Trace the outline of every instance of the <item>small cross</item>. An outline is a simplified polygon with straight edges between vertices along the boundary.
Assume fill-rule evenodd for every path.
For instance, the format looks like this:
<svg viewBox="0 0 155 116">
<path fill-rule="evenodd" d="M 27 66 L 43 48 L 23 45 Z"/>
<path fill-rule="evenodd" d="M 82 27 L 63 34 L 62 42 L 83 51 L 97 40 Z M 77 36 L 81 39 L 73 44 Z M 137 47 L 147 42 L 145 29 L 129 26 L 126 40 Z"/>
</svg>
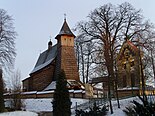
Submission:
<svg viewBox="0 0 155 116">
<path fill-rule="evenodd" d="M 49 36 L 50 40 L 50 42 L 52 38 L 51 35 Z"/>
</svg>

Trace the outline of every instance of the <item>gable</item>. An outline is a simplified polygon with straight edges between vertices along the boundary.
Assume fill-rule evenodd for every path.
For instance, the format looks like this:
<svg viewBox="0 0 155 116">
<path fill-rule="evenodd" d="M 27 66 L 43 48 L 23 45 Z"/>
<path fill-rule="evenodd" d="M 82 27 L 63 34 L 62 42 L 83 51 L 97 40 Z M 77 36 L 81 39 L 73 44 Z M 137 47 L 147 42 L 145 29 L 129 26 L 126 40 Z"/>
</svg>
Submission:
<svg viewBox="0 0 155 116">
<path fill-rule="evenodd" d="M 117 60 L 121 60 L 123 58 L 128 54 L 132 54 L 132 56 L 134 56 L 138 54 L 139 50 L 133 43 L 128 40 L 124 42 L 117 57 Z"/>
</svg>

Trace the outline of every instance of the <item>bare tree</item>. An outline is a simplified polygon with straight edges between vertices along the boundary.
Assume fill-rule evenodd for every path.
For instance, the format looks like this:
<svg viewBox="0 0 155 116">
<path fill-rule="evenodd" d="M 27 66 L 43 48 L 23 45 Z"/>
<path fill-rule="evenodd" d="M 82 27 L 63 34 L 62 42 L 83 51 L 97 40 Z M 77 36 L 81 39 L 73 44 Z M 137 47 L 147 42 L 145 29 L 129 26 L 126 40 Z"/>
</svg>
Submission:
<svg viewBox="0 0 155 116">
<path fill-rule="evenodd" d="M 143 45 L 144 47 L 143 46 L 143 51 L 145 51 L 145 53 L 143 57 L 143 66 L 145 73 L 145 78 L 147 82 L 154 85 L 155 83 L 155 58 L 154 60 L 155 56 L 155 43 L 154 39 L 148 42 Z"/>
<path fill-rule="evenodd" d="M 12 96 L 11 107 L 15 110 L 21 110 L 21 109 L 23 106 L 23 102 L 21 98 L 21 73 L 18 69 L 13 75 L 10 80 L 11 90 Z"/>
<path fill-rule="evenodd" d="M 6 10 L 0 9 L 0 64 L 3 68 L 4 69 L 6 70 L 4 71 L 10 71 L 10 70 L 14 64 L 14 62 L 16 54 L 15 49 L 15 45 L 14 41 L 16 37 L 17 34 L 16 33 L 14 30 L 13 24 L 13 20 L 11 16 L 6 13 L 8 12 L 4 11 Z"/>
<path fill-rule="evenodd" d="M 152 27 L 152 26 L 148 21 L 144 21 L 144 19 L 142 15 L 141 16 L 141 11 L 134 8 L 130 4 L 125 2 L 126 3 L 120 4 L 122 5 L 115 6 L 111 4 L 107 4 L 93 10 L 88 16 L 88 21 L 83 21 L 79 22 L 76 29 L 78 30 L 79 34 L 82 38 L 90 38 L 90 40 L 98 39 L 102 41 L 103 43 L 103 48 L 104 54 L 103 58 L 105 59 L 105 65 L 107 70 L 108 80 L 108 91 L 111 113 L 113 113 L 113 111 L 111 101 L 111 90 L 113 90 L 113 86 L 111 86 L 113 82 L 112 80 L 115 79 L 115 68 L 114 63 L 116 56 L 117 51 L 116 51 L 118 46 L 124 41 L 124 37 L 126 40 L 127 38 L 133 41 L 139 37 L 140 39 L 144 38 L 144 34 L 146 38 L 149 30 L 150 31 Z"/>
<path fill-rule="evenodd" d="M 85 69 L 84 56 L 84 50 L 83 52 L 84 45 L 83 47 L 84 43 L 82 39 L 82 42 L 81 39 L 77 38 L 76 37 L 75 44 L 76 42 L 75 46 L 76 56 L 77 57 L 78 69 L 80 73 L 80 79 L 81 77 L 84 84 L 85 82 L 85 73 L 84 75 Z"/>
<path fill-rule="evenodd" d="M 18 70 L 17 69 L 13 75 L 10 80 L 11 90 L 15 92 L 18 91 L 18 92 L 21 91 L 21 72 Z"/>
<path fill-rule="evenodd" d="M 75 41 L 76 45 L 75 47 L 76 55 L 78 63 L 78 68 L 80 72 L 80 75 L 82 79 L 83 83 L 88 83 L 89 79 L 93 77 L 95 75 L 93 74 L 95 69 L 94 66 L 96 64 L 95 60 L 97 60 L 93 57 L 94 55 L 97 51 L 98 50 L 94 47 L 98 47 L 96 45 L 96 41 L 95 43 L 92 39 L 92 41 L 88 41 L 84 39 L 80 38 L 82 37 L 77 37 Z"/>
<path fill-rule="evenodd" d="M 0 10 L 0 65 L 2 69 L 0 69 L 1 71 L 3 68 L 3 76 L 6 71 L 9 72 L 11 69 L 14 63 L 15 55 L 16 55 L 15 50 L 15 45 L 14 40 L 16 37 L 16 32 L 14 30 L 13 24 L 13 20 L 11 16 L 9 16 L 5 10 L 1 9 Z M 4 85 L 3 87 L 4 83 L 4 77 L 3 79 L 1 75 L 0 84 L 1 82 L 0 86 L 1 85 L 0 93 L 3 93 Z M 2 106 L 1 109 L 3 110 Z M 3 97 L 3 94 L 2 95 Z"/>
</svg>

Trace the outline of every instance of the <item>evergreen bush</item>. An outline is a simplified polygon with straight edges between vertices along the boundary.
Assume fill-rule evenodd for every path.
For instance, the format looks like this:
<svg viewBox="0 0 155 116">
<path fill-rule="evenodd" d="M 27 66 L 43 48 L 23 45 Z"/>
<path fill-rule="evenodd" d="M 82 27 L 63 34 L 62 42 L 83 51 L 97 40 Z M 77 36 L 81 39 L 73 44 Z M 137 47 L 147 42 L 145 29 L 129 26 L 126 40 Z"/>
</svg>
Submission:
<svg viewBox="0 0 155 116">
<path fill-rule="evenodd" d="M 71 114 L 71 103 L 69 93 L 67 86 L 67 82 L 66 80 L 65 73 L 62 69 L 56 81 L 56 88 L 54 92 L 53 103 L 52 101 L 53 107 L 53 116 L 70 116 Z"/>
</svg>

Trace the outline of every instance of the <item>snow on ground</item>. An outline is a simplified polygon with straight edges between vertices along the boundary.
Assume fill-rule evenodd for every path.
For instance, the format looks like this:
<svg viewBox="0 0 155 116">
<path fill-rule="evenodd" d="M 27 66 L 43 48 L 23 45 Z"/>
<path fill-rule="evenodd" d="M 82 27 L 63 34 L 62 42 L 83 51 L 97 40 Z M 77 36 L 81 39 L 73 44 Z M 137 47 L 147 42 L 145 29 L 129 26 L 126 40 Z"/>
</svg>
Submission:
<svg viewBox="0 0 155 116">
<path fill-rule="evenodd" d="M 136 101 L 140 101 L 138 97 L 132 97 L 130 98 L 119 100 L 121 108 L 121 109 L 125 109 L 125 107 L 132 105 L 131 101 L 136 100 Z M 113 107 L 114 110 L 118 109 L 117 102 L 118 101 L 114 100 L 112 101 Z"/>
<path fill-rule="evenodd" d="M 38 116 L 38 114 L 33 112 L 25 111 L 16 111 L 12 112 L 0 113 L 0 116 Z"/>
<path fill-rule="evenodd" d="M 53 110 L 52 105 L 52 98 L 47 98 L 49 99 L 45 98 L 47 99 L 25 99 L 24 102 L 25 108 L 23 108 L 27 111 L 40 112 L 48 112 Z M 129 98 L 120 100 L 120 104 L 121 108 L 119 109 L 117 105 L 117 101 L 116 100 L 112 100 L 113 110 L 114 113 L 112 115 L 109 110 L 107 116 L 125 116 L 125 113 L 121 110 L 126 109 L 124 108 L 130 105 L 132 105 L 131 101 L 136 100 L 136 101 L 140 101 L 138 97 L 131 97 L 133 98 Z M 73 107 L 75 108 L 75 106 L 90 101 L 87 99 L 83 99 L 71 98 L 72 105 L 71 106 L 72 110 L 71 108 L 72 112 L 76 113 L 75 112 L 75 109 L 73 109 Z M 26 115 L 27 116 L 32 116 L 30 115 Z M 16 116 L 20 116 L 20 115 L 16 115 Z M 22 116 L 26 116 L 24 115 L 22 115 Z M 12 116 L 11 114 L 10 116 Z"/>
<path fill-rule="evenodd" d="M 72 98 L 71 101 L 72 103 L 71 108 L 75 107 L 76 105 L 77 102 L 77 105 L 79 105 L 89 101 L 88 99 L 80 99 Z"/>
<path fill-rule="evenodd" d="M 53 110 L 52 105 L 51 101 L 52 103 L 52 98 L 47 98 L 45 99 L 25 99 L 23 100 L 25 108 L 23 108 L 24 110 L 37 112 L 46 111 L 52 111 Z M 75 107 L 77 103 L 77 105 L 84 103 L 88 101 L 87 99 L 83 99 L 71 98 L 71 102 L 72 102 L 71 108 Z M 5 100 L 7 101 L 5 103 L 8 108 L 10 105 L 9 100 Z"/>
<path fill-rule="evenodd" d="M 24 107 L 25 110 L 38 112 L 43 111 L 52 111 L 52 102 L 51 104 L 52 100 L 53 99 L 28 99 L 24 100 L 25 109 Z"/>
<path fill-rule="evenodd" d="M 112 100 L 113 110 L 114 113 L 112 115 L 109 110 L 107 116 L 126 116 L 126 114 L 122 111 L 127 107 L 132 105 L 134 105 L 130 102 L 134 100 L 141 102 L 140 101 L 138 97 L 132 97 L 130 98 L 119 100 L 120 104 L 120 109 L 118 108 L 117 101 L 116 100 Z"/>
</svg>

